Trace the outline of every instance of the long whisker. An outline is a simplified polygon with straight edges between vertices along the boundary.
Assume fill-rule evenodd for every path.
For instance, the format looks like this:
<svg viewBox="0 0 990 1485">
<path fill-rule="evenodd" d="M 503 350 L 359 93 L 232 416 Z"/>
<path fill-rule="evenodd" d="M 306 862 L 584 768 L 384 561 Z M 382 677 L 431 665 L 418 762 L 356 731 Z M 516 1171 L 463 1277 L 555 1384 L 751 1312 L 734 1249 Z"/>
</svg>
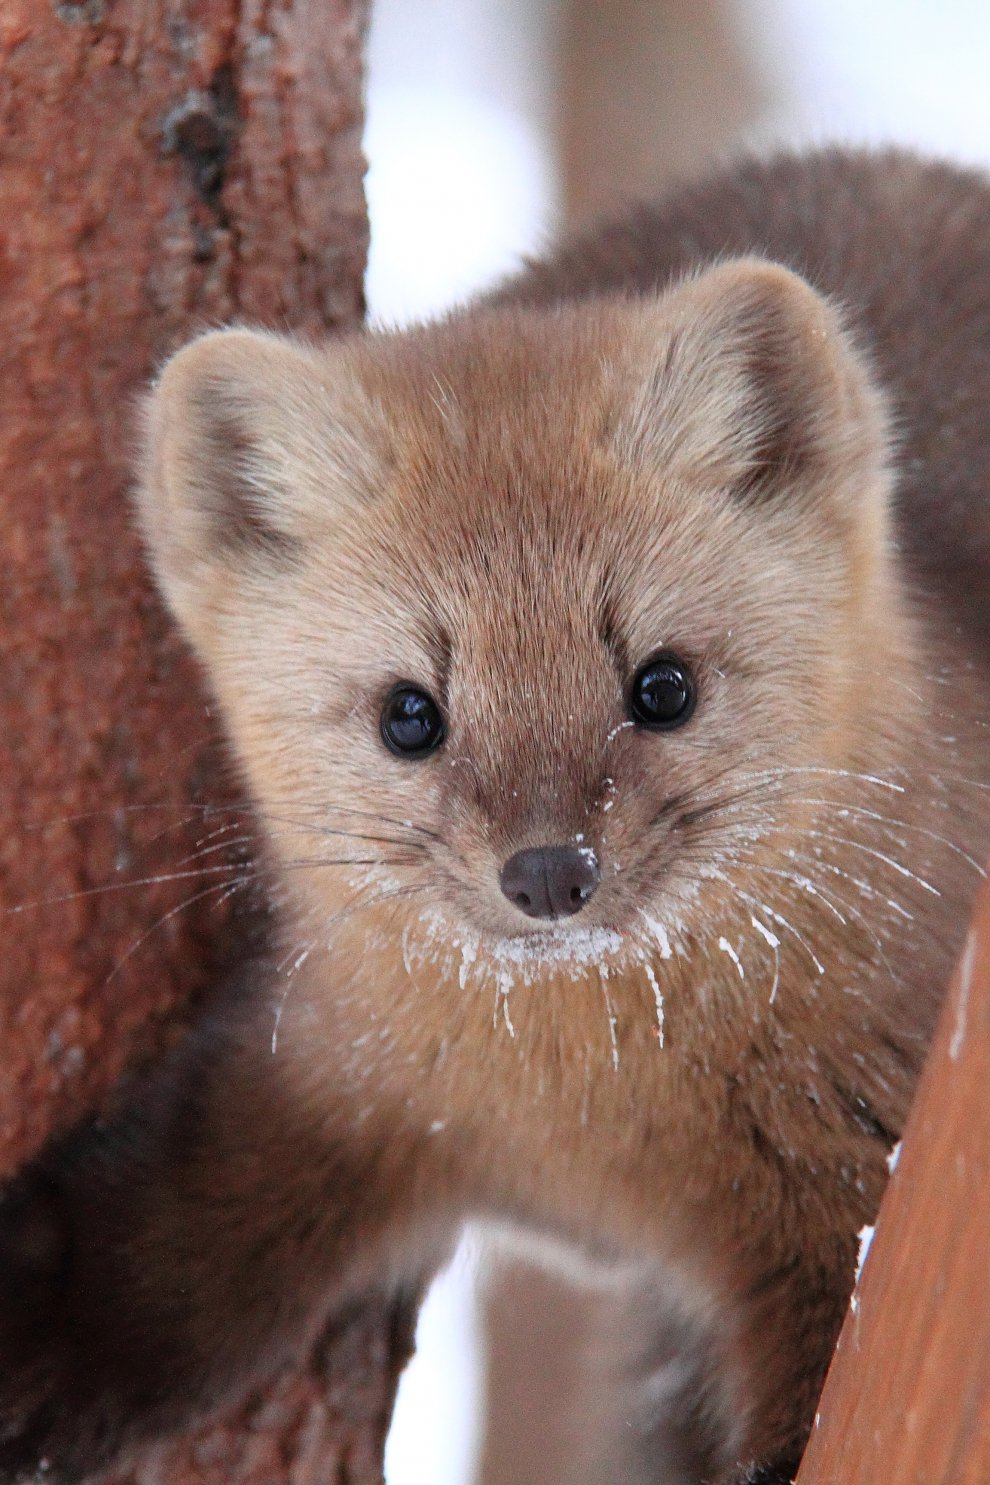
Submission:
<svg viewBox="0 0 990 1485">
<path fill-rule="evenodd" d="M 277 1051 L 279 1030 L 287 1002 L 294 983 L 293 976 L 300 970 L 315 946 L 317 940 L 313 939 L 301 947 L 297 944 L 289 951 L 279 966 L 279 971 L 286 974 L 287 983 L 276 1007 L 272 1031 L 271 1051 L 274 1056 Z M 413 884 L 395 888 L 385 889 L 367 898 L 359 891 L 348 905 L 321 923 L 321 932 L 325 932 L 347 917 L 360 910 L 378 906 L 386 902 L 413 895 L 418 891 L 425 890 L 425 884 Z"/>
<path fill-rule="evenodd" d="M 820 857 L 810 857 L 792 849 L 788 851 L 789 859 L 803 862 L 811 868 L 826 871 L 839 877 L 858 889 L 861 895 L 868 898 L 875 898 L 890 908 L 898 916 L 906 922 L 914 921 L 914 915 L 901 903 L 883 892 L 875 885 Z"/>
<path fill-rule="evenodd" d="M 833 767 L 809 765 L 778 765 L 762 770 L 751 771 L 741 777 L 773 779 L 806 775 L 815 775 L 823 777 L 832 777 L 851 782 L 860 782 L 885 789 L 898 794 L 903 794 L 907 791 L 905 786 L 883 776 Z"/>
<path fill-rule="evenodd" d="M 807 874 L 785 872 L 777 868 L 738 862 L 738 868 L 760 874 L 764 873 L 791 883 L 799 889 L 817 898 L 836 918 L 845 927 L 849 926 L 845 913 L 857 923 L 872 942 L 885 968 L 895 983 L 901 982 L 890 963 L 883 945 L 877 932 L 860 910 L 821 884 L 815 884 Z"/>
<path fill-rule="evenodd" d="M 981 878 L 987 878 L 987 871 L 983 864 L 944 834 L 903 819 L 888 817 L 879 812 L 852 803 L 802 797 L 798 802 L 813 805 L 832 807 L 839 816 L 852 815 L 880 823 L 887 830 L 901 829 L 934 841 L 962 859 L 976 871 Z"/>
<path fill-rule="evenodd" d="M 329 829 L 323 829 L 318 832 L 320 836 L 353 840 L 369 843 L 423 850 L 422 846 L 418 843 L 389 836 L 380 836 L 363 833 Z M 182 858 L 178 864 L 182 866 L 211 855 L 230 850 L 239 845 L 257 845 L 257 837 L 245 834 L 234 838 L 217 841 L 209 845 L 198 845 L 193 851 Z M 277 831 L 266 831 L 266 839 L 280 839 L 294 832 L 290 828 Z"/>
<path fill-rule="evenodd" d="M 232 873 L 243 873 L 245 864 L 232 862 L 190 870 L 155 874 L 146 877 L 108 883 L 67 893 L 13 905 L 3 910 L 5 914 L 18 914 L 27 910 L 53 906 L 109 893 L 185 880 L 200 880 L 207 875 L 224 873 L 228 882 Z M 254 877 L 277 875 L 279 871 L 306 868 L 353 866 L 392 866 L 421 865 L 419 858 L 389 858 L 385 857 L 335 858 L 315 857 L 281 861 L 275 866 L 263 869 L 253 868 Z"/>
<path fill-rule="evenodd" d="M 164 833 L 184 827 L 199 817 L 209 818 L 233 814 L 261 822 L 269 820 L 303 829 L 318 830 L 322 828 L 300 815 L 295 817 L 269 812 L 244 802 L 218 801 L 201 804 L 184 800 L 178 817 L 166 826 Z M 77 824 L 100 818 L 118 818 L 126 815 L 175 810 L 177 806 L 169 802 L 150 802 L 112 806 L 27 822 L 20 827 L 26 832 L 40 832 L 62 826 Z M 415 833 L 436 841 L 442 841 L 441 834 L 416 822 L 353 807 L 327 803 L 297 807 L 311 814 L 344 814 L 367 819 Z M 239 827 L 235 821 L 220 826 L 220 830 Z"/>
<path fill-rule="evenodd" d="M 219 893 L 218 906 L 229 896 L 251 882 L 253 877 L 243 877 L 231 882 L 214 883 L 200 891 L 186 898 L 179 904 L 157 918 L 155 922 L 137 938 L 116 962 L 104 981 L 104 985 L 109 985 L 137 951 L 142 947 L 145 942 L 178 915 L 212 894 Z"/>
<path fill-rule="evenodd" d="M 803 833 L 811 838 L 823 840 L 860 851 L 882 862 L 932 895 L 938 897 L 942 895 L 939 889 L 924 878 L 918 875 L 896 859 L 879 850 L 853 838 L 840 835 L 832 832 L 815 829 L 809 829 Z"/>
<path fill-rule="evenodd" d="M 825 971 L 823 964 L 804 938 L 785 916 L 768 904 L 761 902 L 747 893 L 723 873 L 715 869 L 712 874 L 720 880 L 746 904 L 766 914 L 774 922 L 790 933 L 802 947 L 815 966 L 819 975 L 824 975 Z"/>
</svg>

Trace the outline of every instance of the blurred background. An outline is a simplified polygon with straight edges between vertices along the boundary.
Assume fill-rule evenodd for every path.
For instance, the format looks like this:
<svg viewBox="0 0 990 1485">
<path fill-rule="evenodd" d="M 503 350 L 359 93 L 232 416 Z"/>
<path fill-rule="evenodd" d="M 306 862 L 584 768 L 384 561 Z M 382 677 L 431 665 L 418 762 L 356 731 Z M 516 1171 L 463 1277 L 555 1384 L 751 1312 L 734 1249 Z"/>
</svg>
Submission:
<svg viewBox="0 0 990 1485">
<path fill-rule="evenodd" d="M 366 141 L 371 247 L 367 290 L 372 321 L 397 325 L 444 310 L 550 243 L 556 235 L 740 152 L 831 141 L 904 143 L 971 163 L 990 164 L 990 9 L 985 0 L 375 0 L 369 50 Z M 483 1454 L 486 1485 L 512 1485 L 532 1465 L 522 1454 L 545 1447 L 541 1414 L 548 1401 L 537 1382 L 566 1341 L 551 1314 L 553 1281 L 508 1260 L 492 1242 L 475 1235 L 463 1245 L 451 1270 L 433 1288 L 421 1316 L 417 1355 L 404 1376 L 386 1460 L 388 1485 L 472 1485 Z M 518 1364 L 524 1364 L 530 1384 L 520 1387 Z"/>
<path fill-rule="evenodd" d="M 370 43 L 366 147 L 372 235 L 368 288 L 372 316 L 392 323 L 435 312 L 510 269 L 523 254 L 537 252 L 559 232 L 740 150 L 828 140 L 899 141 L 971 162 L 990 162 L 990 9 L 983 0 L 374 0 Z"/>
</svg>

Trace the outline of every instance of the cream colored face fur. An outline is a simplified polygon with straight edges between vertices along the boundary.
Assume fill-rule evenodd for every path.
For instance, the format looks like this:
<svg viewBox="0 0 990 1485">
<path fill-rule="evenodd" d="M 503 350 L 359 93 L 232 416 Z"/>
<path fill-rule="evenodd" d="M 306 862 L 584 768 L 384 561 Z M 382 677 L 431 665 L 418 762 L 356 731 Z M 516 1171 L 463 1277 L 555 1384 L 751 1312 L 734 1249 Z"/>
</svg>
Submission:
<svg viewBox="0 0 990 1485">
<path fill-rule="evenodd" d="M 773 863 L 802 822 L 800 808 L 768 808 L 774 786 L 807 770 L 855 768 L 874 637 L 889 623 L 883 420 L 869 381 L 830 308 L 793 274 L 750 260 L 723 265 L 651 302 L 607 301 L 540 313 L 485 309 L 401 335 L 366 335 L 318 349 L 243 330 L 206 335 L 168 364 L 151 402 L 142 516 L 161 585 L 208 670 L 290 900 L 331 920 L 353 902 L 389 901 L 400 920 L 541 956 L 686 933 L 734 861 Z M 570 843 L 593 849 L 603 870 L 600 889 L 581 913 L 556 927 L 524 917 L 499 891 L 500 867 L 519 848 Z M 630 722 L 629 692 L 634 670 L 659 650 L 672 650 L 693 669 L 699 702 L 684 728 L 656 734 Z M 397 681 L 410 681 L 435 696 L 447 724 L 443 746 L 417 762 L 388 753 L 378 730 L 383 699 Z"/>
</svg>

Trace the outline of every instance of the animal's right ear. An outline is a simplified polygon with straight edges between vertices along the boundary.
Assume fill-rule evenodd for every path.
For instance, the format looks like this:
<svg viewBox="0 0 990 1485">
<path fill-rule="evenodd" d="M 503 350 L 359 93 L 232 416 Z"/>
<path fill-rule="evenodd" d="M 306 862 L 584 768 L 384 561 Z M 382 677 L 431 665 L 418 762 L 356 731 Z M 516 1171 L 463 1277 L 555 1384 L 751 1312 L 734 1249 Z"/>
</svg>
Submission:
<svg viewBox="0 0 990 1485">
<path fill-rule="evenodd" d="M 198 617 L 213 608 L 231 584 L 295 561 L 305 541 L 333 522 L 341 504 L 372 488 L 372 414 L 342 347 L 320 352 L 275 335 L 245 330 L 210 332 L 182 349 L 167 363 L 148 400 L 144 419 L 144 459 L 138 499 L 144 532 L 159 583 L 178 618 L 195 637 Z"/>
</svg>

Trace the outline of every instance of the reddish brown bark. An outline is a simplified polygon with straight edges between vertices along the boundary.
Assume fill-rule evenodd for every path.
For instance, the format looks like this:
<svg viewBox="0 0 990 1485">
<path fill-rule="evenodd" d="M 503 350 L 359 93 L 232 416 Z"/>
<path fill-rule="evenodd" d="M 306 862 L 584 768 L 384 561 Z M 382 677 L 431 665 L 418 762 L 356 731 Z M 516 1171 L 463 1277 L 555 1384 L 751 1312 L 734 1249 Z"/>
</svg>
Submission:
<svg viewBox="0 0 990 1485">
<path fill-rule="evenodd" d="M 137 395 L 162 357 L 197 328 L 237 318 L 318 333 L 359 318 L 366 233 L 360 148 L 360 51 L 368 3 L 359 0 L 2 0 L 0 21 L 0 851 L 0 1178 L 29 1156 L 49 1134 L 100 1103 L 125 1066 L 160 1043 L 177 1012 L 243 947 L 244 930 L 226 895 L 230 857 L 187 859 L 225 817 L 203 819 L 200 808 L 229 796 L 210 712 L 193 665 L 150 587 L 129 513 L 127 494 Z M 170 1482 L 372 1480 L 379 1477 L 378 1454 L 393 1374 L 392 1317 L 379 1313 L 348 1334 L 328 1385 L 322 1358 L 304 1379 L 286 1380 L 249 1418 L 170 1452 L 148 1456 L 135 1478 Z"/>
<path fill-rule="evenodd" d="M 867 1485 L 981 1485 L 990 1478 L 990 1121 L 986 1096 L 990 1080 L 990 890 L 984 891 L 906 1132 L 903 1149 L 881 1211 L 861 1283 L 844 1326 L 799 1478 L 799 1485 Z"/>
</svg>

